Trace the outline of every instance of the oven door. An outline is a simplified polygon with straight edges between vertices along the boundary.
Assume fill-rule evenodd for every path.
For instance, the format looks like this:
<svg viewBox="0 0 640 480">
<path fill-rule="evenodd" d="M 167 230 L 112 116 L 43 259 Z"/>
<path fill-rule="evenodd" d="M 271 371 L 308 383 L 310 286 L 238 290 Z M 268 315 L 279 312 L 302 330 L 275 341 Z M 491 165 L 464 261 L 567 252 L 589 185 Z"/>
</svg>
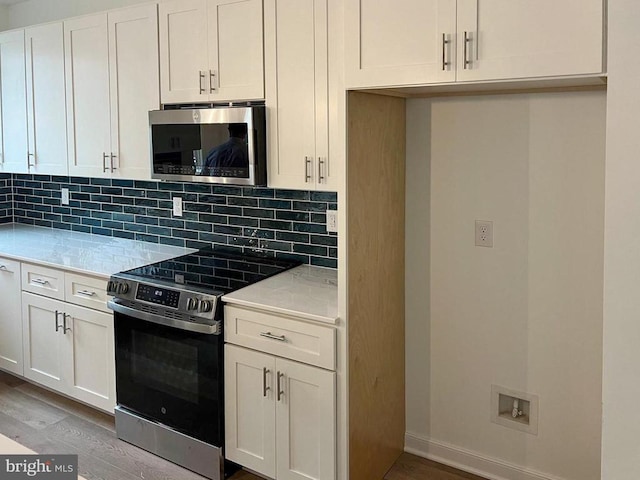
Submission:
<svg viewBox="0 0 640 480">
<path fill-rule="evenodd" d="M 117 402 L 119 406 L 185 434 L 216 446 L 223 446 L 223 335 L 197 333 L 146 321 L 114 311 L 115 334 Z"/>
</svg>

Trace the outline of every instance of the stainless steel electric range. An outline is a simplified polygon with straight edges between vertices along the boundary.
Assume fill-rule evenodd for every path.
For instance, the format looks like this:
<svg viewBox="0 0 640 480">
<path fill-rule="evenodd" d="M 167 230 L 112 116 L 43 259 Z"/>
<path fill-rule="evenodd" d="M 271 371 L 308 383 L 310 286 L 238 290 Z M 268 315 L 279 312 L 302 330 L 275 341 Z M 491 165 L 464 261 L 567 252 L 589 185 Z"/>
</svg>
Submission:
<svg viewBox="0 0 640 480">
<path fill-rule="evenodd" d="M 195 253 L 112 275 L 107 290 L 114 298 L 107 303 L 114 312 L 116 364 L 116 433 L 119 438 L 165 458 L 211 479 L 218 480 L 231 470 L 224 460 L 223 321 L 222 295 L 293 267 L 300 263 L 248 255 L 221 249 L 204 249 Z"/>
</svg>

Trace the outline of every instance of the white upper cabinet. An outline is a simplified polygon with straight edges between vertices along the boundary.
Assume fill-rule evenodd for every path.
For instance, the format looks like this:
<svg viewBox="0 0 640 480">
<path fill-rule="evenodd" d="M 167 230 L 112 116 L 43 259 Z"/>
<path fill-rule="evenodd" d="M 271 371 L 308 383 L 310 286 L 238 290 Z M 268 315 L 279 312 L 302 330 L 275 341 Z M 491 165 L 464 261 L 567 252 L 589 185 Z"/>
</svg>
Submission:
<svg viewBox="0 0 640 480">
<path fill-rule="evenodd" d="M 67 162 L 65 84 L 63 23 L 53 23 L 25 29 L 27 88 L 28 147 L 29 173 L 38 174 L 66 175 L 68 173 Z"/>
<path fill-rule="evenodd" d="M 28 148 L 27 129 L 25 48 L 25 41 L 24 30 L 0 33 L 0 172 L 27 173 L 27 152 Z"/>
<path fill-rule="evenodd" d="M 596 75 L 603 72 L 603 0 L 482 0 L 345 0 L 346 78 L 347 87 L 356 88 L 421 85 L 435 83 L 518 79 L 578 75 Z"/>
<path fill-rule="evenodd" d="M 150 178 L 148 130 L 148 111 L 159 108 L 159 89 L 157 27 L 157 8 L 154 4 L 136 7 L 65 21 L 65 46 L 68 141 L 69 147 L 69 171 L 72 175 L 92 177 L 114 177 L 146 179 Z"/>
<path fill-rule="evenodd" d="M 458 62 L 457 81 L 493 80 L 519 78 L 600 74 L 603 70 L 603 0 L 538 0 L 534 2 L 527 0 L 458 0 L 458 57 L 462 61 Z"/>
<path fill-rule="evenodd" d="M 161 89 L 161 103 L 203 102 L 264 99 L 263 24 L 262 0 L 174 0 L 161 3 L 159 16 Z"/>
<path fill-rule="evenodd" d="M 455 81 L 455 50 L 456 22 L 456 0 L 345 0 L 345 49 L 347 86 L 367 87 L 421 84 L 427 82 L 444 82 Z"/>
<path fill-rule="evenodd" d="M 269 186 L 276 188 L 296 188 L 322 190 L 335 190 L 336 176 L 333 171 L 328 153 L 329 149 L 328 54 L 328 11 L 327 0 L 267 0 L 265 4 L 265 44 L 266 102 L 268 109 Z"/>
<path fill-rule="evenodd" d="M 110 123 L 107 15 L 102 14 L 64 21 L 68 146 L 69 150 L 69 173 L 74 176 L 95 177 L 101 176 L 110 162 Z"/>
<path fill-rule="evenodd" d="M 114 156 L 111 173 L 112 177 L 140 179 L 150 179 L 149 111 L 160 109 L 159 55 L 158 46 L 158 14 L 156 5 L 144 5 L 111 12 L 108 16 L 110 92 L 111 106 L 111 151 Z"/>
</svg>

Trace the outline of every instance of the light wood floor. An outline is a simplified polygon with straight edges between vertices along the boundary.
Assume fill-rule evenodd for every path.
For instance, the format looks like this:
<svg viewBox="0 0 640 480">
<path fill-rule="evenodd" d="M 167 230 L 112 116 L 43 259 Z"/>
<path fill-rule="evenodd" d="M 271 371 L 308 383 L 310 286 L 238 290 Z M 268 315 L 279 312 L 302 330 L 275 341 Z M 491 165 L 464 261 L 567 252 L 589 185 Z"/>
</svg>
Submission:
<svg viewBox="0 0 640 480">
<path fill-rule="evenodd" d="M 0 433 L 39 453 L 67 453 L 79 455 L 79 473 L 88 480 L 205 480 L 200 476 L 173 464 L 116 438 L 113 417 L 33 385 L 18 378 L 0 371 Z M 384 480 L 484 480 L 479 477 L 471 475 L 404 453 L 387 475 Z M 229 480 L 263 480 L 259 477 L 241 470 Z"/>
</svg>

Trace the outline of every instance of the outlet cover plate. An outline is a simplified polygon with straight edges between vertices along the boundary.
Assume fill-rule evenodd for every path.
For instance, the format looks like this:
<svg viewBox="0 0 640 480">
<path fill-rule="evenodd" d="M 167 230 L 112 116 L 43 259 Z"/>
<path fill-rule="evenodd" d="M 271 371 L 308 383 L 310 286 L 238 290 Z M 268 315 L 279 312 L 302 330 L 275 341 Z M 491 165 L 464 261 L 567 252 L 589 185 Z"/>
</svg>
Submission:
<svg viewBox="0 0 640 480">
<path fill-rule="evenodd" d="M 475 225 L 475 245 L 482 247 L 493 247 L 493 222 L 491 221 L 476 220 Z"/>
<path fill-rule="evenodd" d="M 179 217 L 183 216 L 183 212 L 182 197 L 181 197 L 175 196 L 177 197 L 173 197 L 173 215 Z"/>
<path fill-rule="evenodd" d="M 326 226 L 327 232 L 338 232 L 338 214 L 337 210 L 326 210 Z"/>
</svg>

